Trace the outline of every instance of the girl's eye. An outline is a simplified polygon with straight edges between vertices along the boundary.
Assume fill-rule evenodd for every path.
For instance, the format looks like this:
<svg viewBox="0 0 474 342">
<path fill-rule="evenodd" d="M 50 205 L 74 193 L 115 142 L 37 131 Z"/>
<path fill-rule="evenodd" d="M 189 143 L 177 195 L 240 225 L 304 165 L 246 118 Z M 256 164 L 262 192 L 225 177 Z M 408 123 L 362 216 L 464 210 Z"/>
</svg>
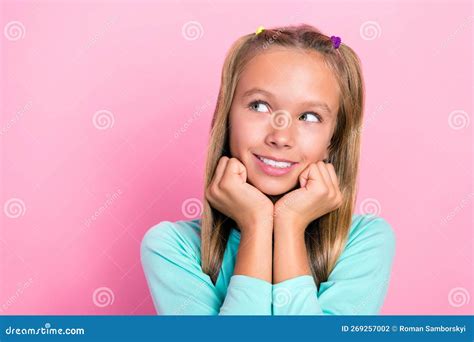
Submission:
<svg viewBox="0 0 474 342">
<path fill-rule="evenodd" d="M 322 121 L 321 117 L 317 114 L 315 113 L 309 112 L 301 115 L 301 117 L 303 117 L 310 118 L 306 121 L 313 122 L 322 122 Z"/>
<path fill-rule="evenodd" d="M 249 108 L 252 110 L 259 112 L 269 112 L 268 105 L 266 102 L 260 100 L 258 100 L 250 103 Z"/>
</svg>

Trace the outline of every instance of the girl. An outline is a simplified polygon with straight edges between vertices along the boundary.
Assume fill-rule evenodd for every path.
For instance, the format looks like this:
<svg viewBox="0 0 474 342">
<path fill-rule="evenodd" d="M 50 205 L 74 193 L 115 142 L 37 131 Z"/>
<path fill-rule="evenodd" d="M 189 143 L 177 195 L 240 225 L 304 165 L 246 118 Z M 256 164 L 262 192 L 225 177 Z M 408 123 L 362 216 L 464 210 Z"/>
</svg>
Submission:
<svg viewBox="0 0 474 342">
<path fill-rule="evenodd" d="M 173 222 L 164 221 L 151 228 L 144 236 L 141 249 L 142 263 L 156 309 L 159 314 L 242 315 L 267 315 L 376 314 L 380 311 L 388 286 L 395 246 L 393 229 L 384 219 L 373 215 L 352 215 L 355 204 L 364 93 L 360 62 L 353 50 L 341 42 L 339 37 L 327 37 L 309 24 L 268 30 L 260 29 L 256 33 L 243 36 L 234 43 L 225 60 L 218 100 L 212 122 L 206 168 L 204 208 L 201 219 Z"/>
</svg>

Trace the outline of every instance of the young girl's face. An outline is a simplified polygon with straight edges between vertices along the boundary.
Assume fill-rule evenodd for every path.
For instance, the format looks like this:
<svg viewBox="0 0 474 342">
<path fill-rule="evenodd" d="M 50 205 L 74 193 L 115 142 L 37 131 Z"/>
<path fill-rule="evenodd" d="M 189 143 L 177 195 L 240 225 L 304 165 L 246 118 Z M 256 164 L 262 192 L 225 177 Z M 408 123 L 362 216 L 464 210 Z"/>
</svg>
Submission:
<svg viewBox="0 0 474 342">
<path fill-rule="evenodd" d="M 339 88 L 335 77 L 325 64 L 321 55 L 314 51 L 306 51 L 274 46 L 250 60 L 246 66 L 237 85 L 230 112 L 230 154 L 244 164 L 247 170 L 248 182 L 267 195 L 281 195 L 299 186 L 299 175 L 309 164 L 328 158 L 328 149 L 335 126 L 339 100 Z M 263 162 L 258 156 L 274 160 L 284 160 L 292 163 L 290 167 L 285 163 L 276 165 L 272 162 Z"/>
</svg>

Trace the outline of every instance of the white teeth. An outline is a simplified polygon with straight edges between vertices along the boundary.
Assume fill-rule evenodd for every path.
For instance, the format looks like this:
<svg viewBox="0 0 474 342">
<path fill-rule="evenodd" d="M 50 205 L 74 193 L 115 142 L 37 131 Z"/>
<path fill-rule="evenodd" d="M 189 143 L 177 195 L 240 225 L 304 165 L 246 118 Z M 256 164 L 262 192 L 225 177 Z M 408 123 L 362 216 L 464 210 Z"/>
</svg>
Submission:
<svg viewBox="0 0 474 342">
<path fill-rule="evenodd" d="M 277 168 L 286 168 L 290 167 L 293 163 L 284 162 L 280 162 L 269 159 L 264 158 L 259 156 L 258 158 L 266 164 Z"/>
</svg>

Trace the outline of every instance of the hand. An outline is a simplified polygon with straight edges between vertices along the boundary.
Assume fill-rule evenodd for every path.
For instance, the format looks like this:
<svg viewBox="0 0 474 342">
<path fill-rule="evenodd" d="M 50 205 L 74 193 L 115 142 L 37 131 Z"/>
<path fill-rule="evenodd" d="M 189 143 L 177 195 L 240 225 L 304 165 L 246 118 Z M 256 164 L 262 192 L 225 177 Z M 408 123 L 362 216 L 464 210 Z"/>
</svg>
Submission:
<svg viewBox="0 0 474 342">
<path fill-rule="evenodd" d="M 252 229 L 267 220 L 266 226 L 273 227 L 273 204 L 269 198 L 253 186 L 247 183 L 247 171 L 244 165 L 236 158 L 230 158 L 223 156 L 219 161 L 213 178 L 209 186 L 206 190 L 206 198 L 214 208 L 232 219 L 237 223 L 241 230 L 248 229 Z"/>
<path fill-rule="evenodd" d="M 335 170 L 333 165 L 320 162 L 309 164 L 301 173 L 299 177 L 300 188 L 292 191 L 281 198 L 275 204 L 274 212 L 275 218 L 275 223 L 283 223 L 282 226 L 289 227 L 300 232 L 304 232 L 309 223 L 318 218 L 340 207 L 342 203 L 342 195 L 339 188 L 339 184 Z"/>
</svg>

